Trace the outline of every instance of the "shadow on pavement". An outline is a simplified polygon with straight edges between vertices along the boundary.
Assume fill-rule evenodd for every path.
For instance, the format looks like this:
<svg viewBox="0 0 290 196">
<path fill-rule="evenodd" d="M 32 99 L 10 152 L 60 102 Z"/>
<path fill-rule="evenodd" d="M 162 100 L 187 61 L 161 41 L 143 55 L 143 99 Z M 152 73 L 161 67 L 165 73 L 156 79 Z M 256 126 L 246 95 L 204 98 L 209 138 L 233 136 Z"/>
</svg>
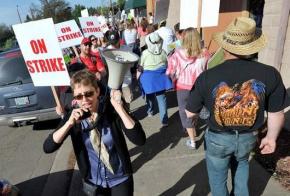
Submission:
<svg viewBox="0 0 290 196">
<path fill-rule="evenodd" d="M 139 169 L 148 161 L 152 159 L 159 153 L 168 147 L 170 147 L 170 149 L 174 148 L 185 134 L 181 131 L 178 130 L 180 130 L 179 126 L 180 126 L 179 120 L 179 116 L 178 112 L 175 112 L 169 119 L 169 126 L 160 128 L 160 131 L 153 134 L 147 138 L 146 143 L 144 146 L 139 146 L 132 148 L 129 152 L 131 156 L 141 153 L 132 163 L 134 172 L 135 172 Z"/>
<path fill-rule="evenodd" d="M 263 169 L 255 160 L 251 160 L 249 164 L 249 183 L 248 181 L 249 189 L 249 195 L 254 196 L 259 196 L 263 195 L 265 189 L 271 177 L 272 176 Z"/>
<path fill-rule="evenodd" d="M 177 181 L 175 185 L 174 185 L 170 188 L 162 193 L 161 196 L 166 196 L 177 195 L 181 193 L 193 185 L 195 185 L 191 194 L 191 195 L 196 196 L 205 196 L 209 194 L 210 193 L 210 189 L 209 187 L 207 174 L 205 160 L 202 160 L 190 169 Z"/>
<path fill-rule="evenodd" d="M 202 161 L 195 165 L 190 169 L 186 172 L 184 174 L 173 186 L 163 192 L 160 196 L 166 196 L 177 195 L 194 185 L 193 190 L 191 194 L 193 196 L 205 196 L 210 193 L 210 189 L 208 181 L 207 173 L 206 164 L 205 160 Z M 256 163 L 252 160 L 249 164 L 250 165 L 249 186 L 249 191 L 251 196 L 258 196 L 262 195 L 264 191 L 271 176 L 267 173 Z M 231 187 L 229 187 L 229 191 L 231 191 Z"/>
<path fill-rule="evenodd" d="M 176 91 L 172 90 L 170 90 L 166 92 L 167 108 L 168 109 L 173 108 L 178 106 L 177 102 Z M 147 108 L 145 98 L 143 99 L 144 103 L 145 104 L 137 108 L 132 111 L 131 111 L 133 115 L 137 117 L 138 120 L 141 120 L 147 117 Z M 159 113 L 157 101 L 155 98 L 154 105 L 154 111 L 153 113 L 154 115 Z M 134 95 L 135 97 L 135 92 Z"/>
<path fill-rule="evenodd" d="M 67 171 L 63 171 L 49 174 L 36 177 L 20 183 L 15 185 L 20 189 L 21 196 L 62 196 L 67 195 L 69 189 L 71 177 L 73 173 L 73 170 L 65 170 Z"/>
<path fill-rule="evenodd" d="M 56 128 L 60 122 L 61 119 L 57 119 L 53 120 L 50 120 L 41 122 L 37 122 L 33 124 L 33 129 L 34 131 L 47 130 L 56 129 Z"/>
</svg>

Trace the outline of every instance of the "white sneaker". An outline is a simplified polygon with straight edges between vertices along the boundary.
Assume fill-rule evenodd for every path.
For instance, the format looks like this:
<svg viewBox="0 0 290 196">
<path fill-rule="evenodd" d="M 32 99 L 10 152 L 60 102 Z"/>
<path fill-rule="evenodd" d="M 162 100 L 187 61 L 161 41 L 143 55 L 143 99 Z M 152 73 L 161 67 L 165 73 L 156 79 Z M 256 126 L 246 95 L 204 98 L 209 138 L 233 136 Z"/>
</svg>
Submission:
<svg viewBox="0 0 290 196">
<path fill-rule="evenodd" d="M 190 139 L 189 138 L 186 142 L 186 146 L 190 148 L 191 149 L 196 149 L 196 145 L 195 141 L 193 141 Z"/>
</svg>

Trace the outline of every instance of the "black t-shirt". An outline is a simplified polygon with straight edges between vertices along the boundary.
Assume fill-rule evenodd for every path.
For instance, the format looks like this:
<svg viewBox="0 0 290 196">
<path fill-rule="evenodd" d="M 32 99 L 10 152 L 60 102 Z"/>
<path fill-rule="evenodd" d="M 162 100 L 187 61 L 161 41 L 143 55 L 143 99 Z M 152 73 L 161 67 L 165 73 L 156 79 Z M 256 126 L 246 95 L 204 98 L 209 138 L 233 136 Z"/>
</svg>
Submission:
<svg viewBox="0 0 290 196">
<path fill-rule="evenodd" d="M 186 109 L 193 113 L 199 113 L 203 106 L 203 105 L 210 111 L 209 126 L 211 129 L 225 131 L 234 129 L 242 131 L 247 130 L 247 131 L 256 130 L 262 126 L 264 122 L 264 112 L 277 112 L 282 110 L 289 105 L 289 98 L 279 72 L 273 67 L 257 62 L 239 59 L 235 59 L 233 60 L 228 60 L 216 67 L 202 73 L 198 78 L 190 93 Z"/>
</svg>

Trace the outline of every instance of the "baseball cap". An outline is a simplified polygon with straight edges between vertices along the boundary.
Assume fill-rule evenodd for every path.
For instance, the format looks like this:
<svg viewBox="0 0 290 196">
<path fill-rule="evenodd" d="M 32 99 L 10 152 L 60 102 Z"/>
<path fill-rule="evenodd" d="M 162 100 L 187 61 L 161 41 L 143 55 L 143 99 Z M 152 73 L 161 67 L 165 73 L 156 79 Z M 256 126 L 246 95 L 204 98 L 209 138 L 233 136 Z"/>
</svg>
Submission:
<svg viewBox="0 0 290 196">
<path fill-rule="evenodd" d="M 92 42 L 88 39 L 90 38 L 84 37 L 81 42 L 81 44 L 90 43 Z"/>
</svg>

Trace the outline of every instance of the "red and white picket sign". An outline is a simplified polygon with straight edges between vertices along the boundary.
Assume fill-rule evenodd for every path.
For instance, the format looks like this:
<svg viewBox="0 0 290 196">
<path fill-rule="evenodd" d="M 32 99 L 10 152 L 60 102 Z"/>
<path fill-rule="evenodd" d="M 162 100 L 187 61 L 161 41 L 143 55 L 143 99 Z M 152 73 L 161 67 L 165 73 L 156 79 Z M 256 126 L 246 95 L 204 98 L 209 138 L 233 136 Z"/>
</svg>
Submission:
<svg viewBox="0 0 290 196">
<path fill-rule="evenodd" d="M 110 29 L 108 28 L 107 23 L 105 17 L 101 15 L 101 16 L 96 17 L 98 18 L 98 21 L 101 28 L 101 30 L 103 34 Z"/>
<path fill-rule="evenodd" d="M 79 17 L 80 25 L 81 25 L 82 31 L 85 37 L 89 37 L 91 35 L 95 35 L 97 37 L 103 37 L 103 35 L 101 27 L 97 17 L 95 16 L 91 16 L 89 17 Z"/>
<path fill-rule="evenodd" d="M 35 86 L 66 86 L 70 85 L 70 81 L 68 72 L 61 51 L 52 18 L 48 18 L 50 19 L 45 19 L 21 24 L 13 25 L 13 29 L 20 47 L 22 53 L 29 72 Z"/>
<path fill-rule="evenodd" d="M 69 20 L 71 21 L 67 21 L 55 24 L 55 28 L 60 46 L 62 49 L 78 45 L 80 45 L 83 38 L 83 35 L 80 30 L 75 20 Z"/>
</svg>

